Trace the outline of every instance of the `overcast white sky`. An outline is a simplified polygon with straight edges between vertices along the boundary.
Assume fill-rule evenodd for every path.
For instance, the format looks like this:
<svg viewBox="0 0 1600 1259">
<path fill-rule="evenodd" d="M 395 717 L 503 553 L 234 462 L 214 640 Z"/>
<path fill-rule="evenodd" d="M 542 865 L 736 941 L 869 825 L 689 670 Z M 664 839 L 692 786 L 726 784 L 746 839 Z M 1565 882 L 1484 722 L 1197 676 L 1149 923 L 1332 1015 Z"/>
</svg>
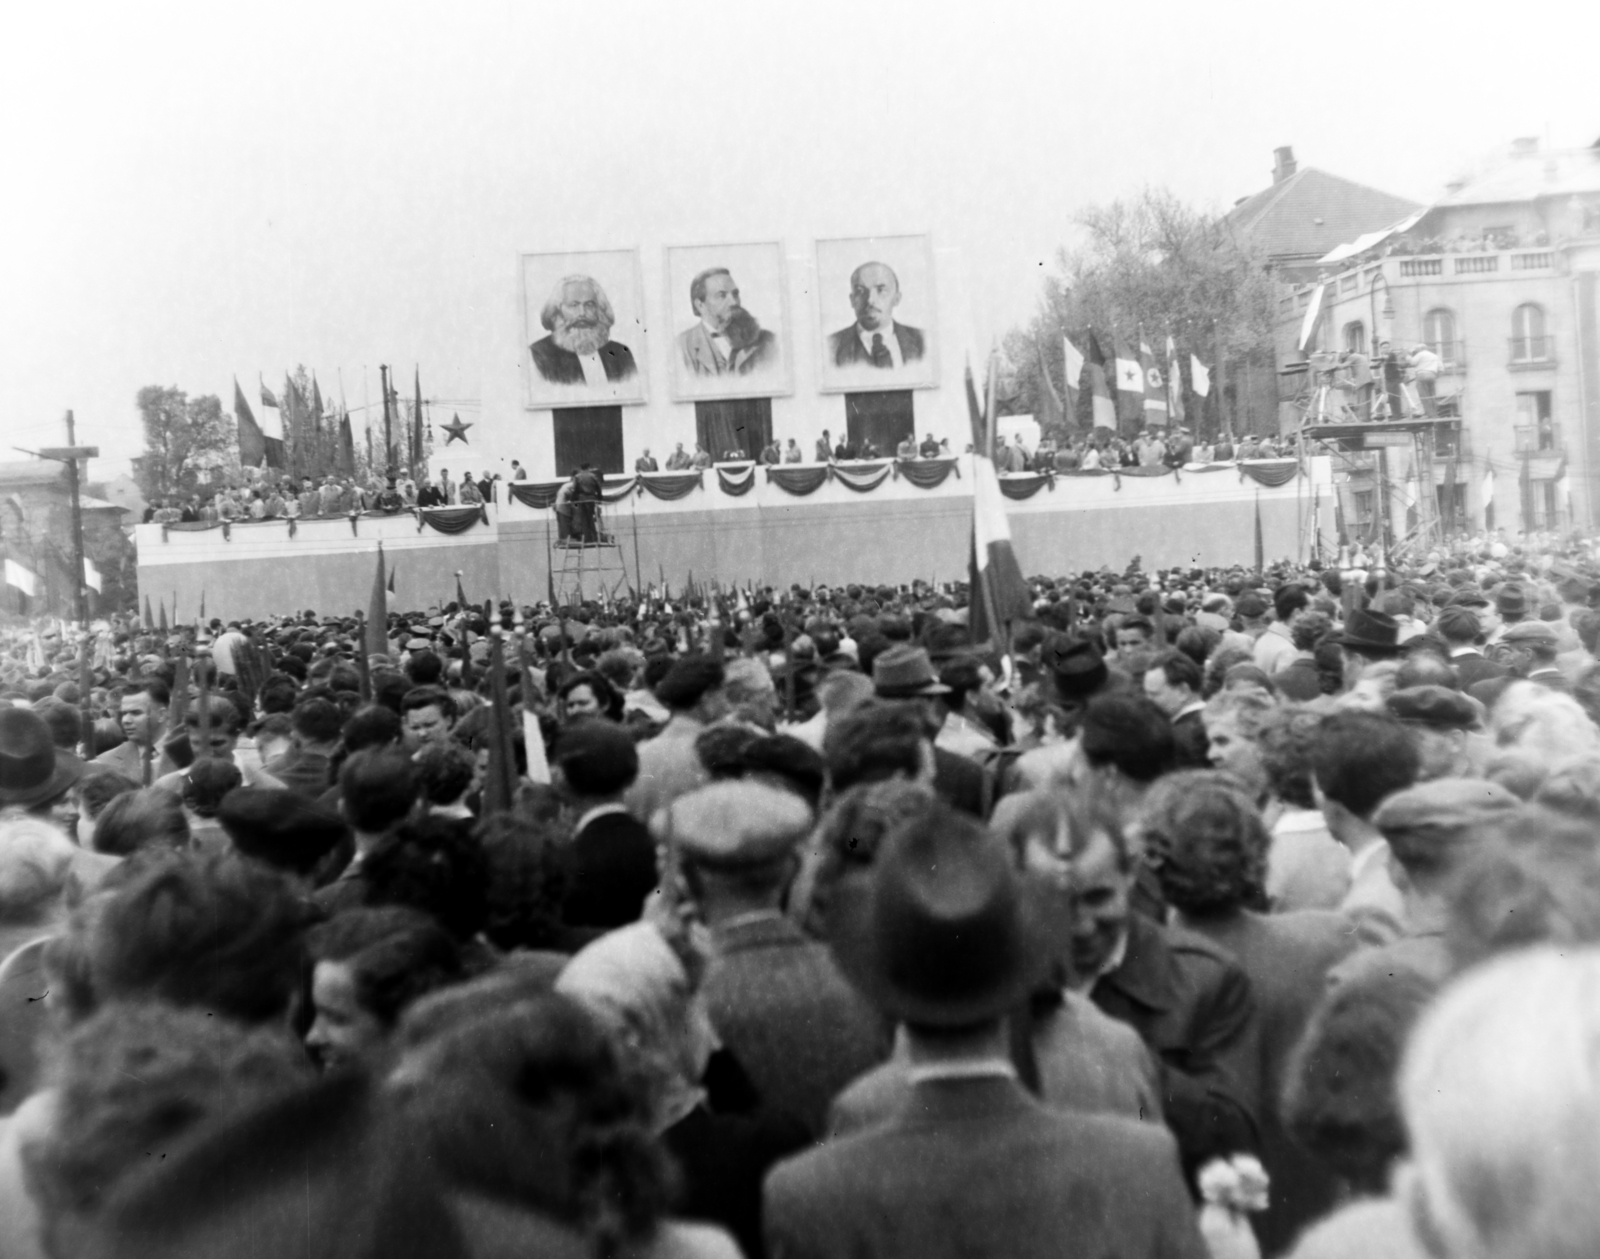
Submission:
<svg viewBox="0 0 1600 1259">
<path fill-rule="evenodd" d="M 1481 3 L 1298 8 L 1276 3 L 1029 4 L 801 3 L 409 4 L 11 5 L 0 23 L 0 166 L 7 191 L 0 210 L 0 430 L 7 446 L 60 440 L 62 411 L 75 408 L 81 438 L 122 459 L 141 447 L 133 394 L 151 382 L 223 395 L 303 361 L 354 407 L 376 391 L 377 363 L 420 364 L 425 395 L 468 405 L 483 396 L 490 325 L 507 317 L 516 252 L 574 248 L 928 231 L 965 258 L 975 350 L 1035 308 L 1037 281 L 1081 207 L 1158 184 L 1215 209 L 1267 185 L 1274 146 L 1292 143 L 1300 161 L 1420 200 L 1514 135 L 1537 134 L 1563 146 L 1600 138 L 1600 4 L 1570 2 L 1527 11 Z"/>
</svg>

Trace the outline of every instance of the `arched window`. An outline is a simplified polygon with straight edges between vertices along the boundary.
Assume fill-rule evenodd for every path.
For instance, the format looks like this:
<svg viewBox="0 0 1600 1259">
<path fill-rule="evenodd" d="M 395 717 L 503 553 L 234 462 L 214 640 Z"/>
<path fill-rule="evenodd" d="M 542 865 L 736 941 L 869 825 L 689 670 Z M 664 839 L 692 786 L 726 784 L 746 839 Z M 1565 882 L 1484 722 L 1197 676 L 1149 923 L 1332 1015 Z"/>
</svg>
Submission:
<svg viewBox="0 0 1600 1259">
<path fill-rule="evenodd" d="M 1343 331 L 1343 348 L 1348 352 L 1366 355 L 1366 338 L 1364 325 L 1359 319 L 1345 324 Z"/>
<path fill-rule="evenodd" d="M 1546 332 L 1545 313 L 1539 305 L 1527 303 L 1517 307 L 1513 312 L 1512 329 L 1512 361 L 1517 362 L 1539 362 L 1550 359 L 1550 343 Z"/>
<path fill-rule="evenodd" d="M 1423 339 L 1434 353 L 1438 355 L 1443 365 L 1449 366 L 1459 362 L 1459 348 L 1456 336 L 1456 322 L 1452 311 L 1442 308 L 1434 308 L 1425 315 L 1423 325 Z"/>
</svg>

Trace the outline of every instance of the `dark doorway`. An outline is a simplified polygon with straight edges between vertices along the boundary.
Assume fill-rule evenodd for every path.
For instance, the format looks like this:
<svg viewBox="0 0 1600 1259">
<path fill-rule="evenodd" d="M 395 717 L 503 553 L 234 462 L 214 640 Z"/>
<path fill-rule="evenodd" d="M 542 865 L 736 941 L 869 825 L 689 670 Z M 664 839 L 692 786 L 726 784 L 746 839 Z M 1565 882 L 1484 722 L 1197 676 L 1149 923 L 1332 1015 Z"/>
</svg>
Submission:
<svg viewBox="0 0 1600 1259">
<path fill-rule="evenodd" d="M 849 443 L 860 450 L 866 440 L 870 440 L 879 456 L 893 456 L 900 441 L 915 435 L 915 419 L 912 390 L 853 393 L 845 395 L 846 429 Z"/>
<path fill-rule="evenodd" d="M 557 475 L 564 479 L 586 461 L 602 473 L 617 474 L 624 472 L 623 461 L 622 409 L 618 406 L 556 408 L 553 412 L 555 464 Z"/>
<path fill-rule="evenodd" d="M 737 450 L 743 458 L 755 459 L 772 438 L 771 400 L 767 398 L 747 398 L 696 402 L 695 406 L 697 441 L 718 462 Z"/>
</svg>

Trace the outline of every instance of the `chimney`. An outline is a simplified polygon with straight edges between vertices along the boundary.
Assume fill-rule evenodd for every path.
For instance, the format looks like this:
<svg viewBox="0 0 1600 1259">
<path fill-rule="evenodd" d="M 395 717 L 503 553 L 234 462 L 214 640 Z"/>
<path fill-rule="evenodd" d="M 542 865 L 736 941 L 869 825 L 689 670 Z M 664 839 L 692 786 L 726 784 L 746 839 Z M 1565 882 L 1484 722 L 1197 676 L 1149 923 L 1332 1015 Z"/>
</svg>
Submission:
<svg viewBox="0 0 1600 1259">
<path fill-rule="evenodd" d="M 1536 154 L 1539 148 L 1539 141 L 1537 136 L 1525 136 L 1514 138 L 1511 143 L 1511 152 L 1514 157 L 1524 157 Z"/>
<path fill-rule="evenodd" d="M 1295 174 L 1297 166 L 1291 146 L 1282 146 L 1274 150 L 1274 184 L 1279 183 Z"/>
</svg>

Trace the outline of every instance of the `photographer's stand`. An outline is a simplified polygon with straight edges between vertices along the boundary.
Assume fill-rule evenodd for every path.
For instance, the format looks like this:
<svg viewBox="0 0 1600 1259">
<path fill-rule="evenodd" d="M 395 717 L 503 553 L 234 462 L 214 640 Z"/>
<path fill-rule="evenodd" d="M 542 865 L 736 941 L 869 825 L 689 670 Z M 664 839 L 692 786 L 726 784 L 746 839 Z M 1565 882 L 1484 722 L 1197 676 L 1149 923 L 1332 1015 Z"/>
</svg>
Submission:
<svg viewBox="0 0 1600 1259">
<path fill-rule="evenodd" d="M 615 599 L 626 585 L 626 573 L 620 544 L 614 534 L 605 531 L 602 504 L 596 502 L 594 509 L 596 541 L 585 541 L 578 537 L 570 537 L 557 546 L 562 558 L 561 567 L 554 577 L 559 596 L 568 603 L 580 603 L 590 599 Z"/>
</svg>

